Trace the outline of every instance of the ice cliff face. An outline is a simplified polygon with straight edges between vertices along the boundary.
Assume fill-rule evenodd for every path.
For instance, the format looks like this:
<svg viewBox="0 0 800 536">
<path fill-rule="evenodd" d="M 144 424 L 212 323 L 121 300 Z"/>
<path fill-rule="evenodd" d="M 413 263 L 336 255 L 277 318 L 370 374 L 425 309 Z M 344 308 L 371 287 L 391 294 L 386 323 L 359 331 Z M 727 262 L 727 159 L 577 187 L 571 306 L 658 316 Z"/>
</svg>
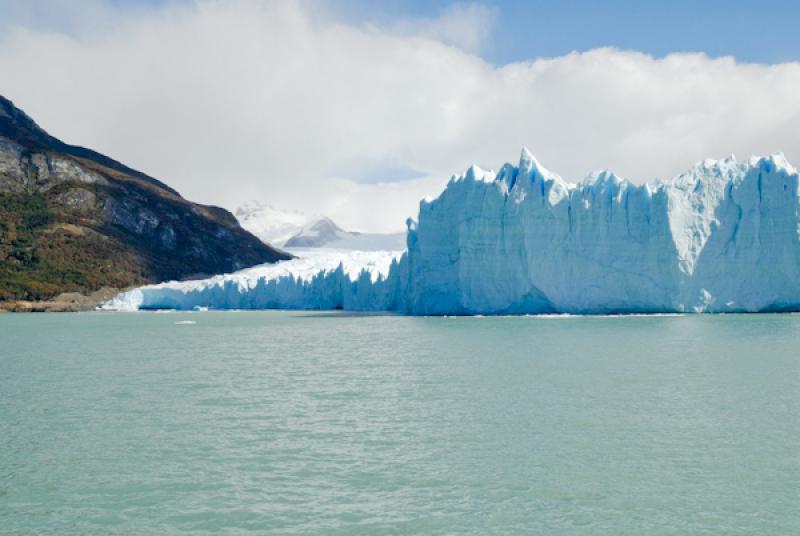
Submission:
<svg viewBox="0 0 800 536">
<path fill-rule="evenodd" d="M 306 282 L 305 299 L 272 303 L 301 308 L 344 308 L 399 311 L 414 314 L 616 313 L 635 312 L 722 312 L 800 310 L 800 222 L 797 172 L 780 154 L 739 163 L 733 158 L 699 163 L 688 172 L 668 182 L 637 186 L 609 172 L 595 173 L 579 184 L 569 184 L 542 166 L 524 149 L 518 167 L 507 164 L 495 175 L 473 167 L 464 176 L 453 178 L 438 199 L 421 202 L 418 222 L 409 221 L 406 253 L 375 278 L 355 275 L 359 270 L 325 272 Z M 359 281 L 360 300 L 327 299 L 339 292 L 330 288 L 332 277 L 338 290 Z M 162 291 L 142 289 L 151 306 L 161 306 Z M 290 275 L 269 280 L 278 288 L 297 286 Z M 220 306 L 209 294 L 203 306 Z"/>
<path fill-rule="evenodd" d="M 798 173 L 780 156 L 758 158 L 742 165 L 731 158 L 720 161 L 705 161 L 668 183 L 637 186 L 608 172 L 594 174 L 578 185 L 570 185 L 544 168 L 525 150 L 518 167 L 504 166 L 496 178 L 487 179 L 474 170 L 451 182 L 440 198 L 420 206 L 419 223 L 409 234 L 409 305 L 411 312 L 507 313 L 545 311 L 578 313 L 684 311 L 750 311 L 792 309 L 800 306 L 800 244 L 798 240 Z"/>
<path fill-rule="evenodd" d="M 340 309 L 366 311 L 398 309 L 393 299 L 401 294 L 396 287 L 398 280 L 387 276 L 396 269 L 401 252 L 376 252 L 311 250 L 308 256 L 274 264 L 266 264 L 227 275 L 222 275 L 203 280 L 166 283 L 143 287 L 120 294 L 102 307 L 110 310 L 215 308 L 220 309 Z"/>
</svg>

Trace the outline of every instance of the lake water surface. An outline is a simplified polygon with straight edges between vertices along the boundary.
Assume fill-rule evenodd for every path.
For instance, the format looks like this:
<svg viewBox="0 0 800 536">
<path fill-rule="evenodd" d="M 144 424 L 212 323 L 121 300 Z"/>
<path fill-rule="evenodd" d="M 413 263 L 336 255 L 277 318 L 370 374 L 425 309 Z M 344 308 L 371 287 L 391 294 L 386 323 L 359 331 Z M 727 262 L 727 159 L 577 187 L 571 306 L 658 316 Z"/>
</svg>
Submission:
<svg viewBox="0 0 800 536">
<path fill-rule="evenodd" d="M 291 312 L 0 315 L 0 534 L 154 534 L 211 533 L 379 535 L 383 534 L 800 535 L 800 315 L 771 315 L 625 317 L 426 318 Z"/>
</svg>

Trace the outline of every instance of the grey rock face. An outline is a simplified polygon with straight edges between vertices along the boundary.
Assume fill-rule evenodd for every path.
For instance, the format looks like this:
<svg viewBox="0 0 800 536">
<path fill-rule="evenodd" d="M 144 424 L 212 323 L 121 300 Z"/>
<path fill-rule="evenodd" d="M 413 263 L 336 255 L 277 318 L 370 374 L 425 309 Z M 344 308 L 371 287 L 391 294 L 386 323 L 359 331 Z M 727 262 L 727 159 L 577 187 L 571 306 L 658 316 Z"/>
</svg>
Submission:
<svg viewBox="0 0 800 536">
<path fill-rule="evenodd" d="M 14 193 L 23 191 L 26 181 L 26 173 L 22 165 L 22 157 L 23 151 L 22 147 L 0 136 L 0 192 L 10 192 Z"/>
<path fill-rule="evenodd" d="M 96 195 L 92 192 L 83 188 L 73 188 L 57 196 L 55 200 L 67 207 L 78 211 L 82 213 L 86 213 L 95 209 L 97 204 Z"/>
<path fill-rule="evenodd" d="M 105 220 L 112 224 L 120 226 L 139 235 L 151 235 L 158 227 L 160 223 L 160 219 L 150 210 L 129 199 L 119 201 L 113 198 L 106 199 L 103 209 L 103 215 Z"/>
<path fill-rule="evenodd" d="M 163 224 L 159 232 L 158 237 L 161 244 L 166 248 L 172 250 L 176 248 L 177 244 L 177 236 L 173 227 L 169 224 Z"/>
<path fill-rule="evenodd" d="M 14 142 L 0 136 L 0 191 L 19 193 L 32 190 L 42 192 L 46 191 L 58 184 L 64 182 L 78 182 L 82 183 L 108 185 L 108 181 L 103 177 L 81 166 L 72 159 L 40 152 L 30 152 Z"/>
</svg>

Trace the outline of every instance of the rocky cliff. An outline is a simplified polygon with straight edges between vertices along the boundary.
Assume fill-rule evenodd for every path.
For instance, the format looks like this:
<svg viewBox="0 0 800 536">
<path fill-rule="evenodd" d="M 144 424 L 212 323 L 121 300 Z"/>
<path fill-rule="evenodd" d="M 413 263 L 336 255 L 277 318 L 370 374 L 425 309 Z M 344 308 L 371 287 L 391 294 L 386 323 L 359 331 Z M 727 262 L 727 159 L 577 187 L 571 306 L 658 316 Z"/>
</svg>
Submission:
<svg viewBox="0 0 800 536">
<path fill-rule="evenodd" d="M 155 179 L 91 150 L 66 144 L 51 136 L 8 100 L 0 96 L 0 302 L 14 300 L 44 300 L 65 292 L 91 293 L 103 287 L 121 287 L 232 271 L 258 264 L 287 259 L 289 255 L 265 244 L 240 227 L 233 215 L 221 208 L 196 204 L 182 198 L 176 191 Z"/>
</svg>

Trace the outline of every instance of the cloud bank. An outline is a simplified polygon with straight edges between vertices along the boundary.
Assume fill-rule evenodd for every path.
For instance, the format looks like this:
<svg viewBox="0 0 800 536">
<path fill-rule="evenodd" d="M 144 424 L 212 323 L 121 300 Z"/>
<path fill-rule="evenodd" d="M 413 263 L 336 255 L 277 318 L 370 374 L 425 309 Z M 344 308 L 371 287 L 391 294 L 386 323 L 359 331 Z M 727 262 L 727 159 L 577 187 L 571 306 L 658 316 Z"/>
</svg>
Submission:
<svg viewBox="0 0 800 536">
<path fill-rule="evenodd" d="M 784 152 L 791 162 L 800 163 L 799 63 L 760 65 L 696 54 L 676 54 L 657 59 L 637 52 L 601 49 L 496 67 L 476 55 L 488 40 L 494 19 L 491 11 L 479 5 L 458 5 L 443 11 L 440 18 L 403 22 L 389 27 L 342 22 L 325 2 L 205 1 L 128 11 L 118 18 L 107 15 L 114 6 L 94 0 L 86 3 L 86 20 L 103 22 L 76 30 L 30 24 L 5 28 L 0 39 L 0 92 L 16 102 L 53 134 L 69 142 L 92 147 L 169 183 L 190 199 L 233 208 L 251 198 L 279 207 L 328 214 L 347 227 L 366 230 L 396 230 L 413 214 L 421 196 L 438 194 L 451 174 L 462 172 L 471 162 L 496 170 L 504 161 L 515 161 L 521 146 L 528 146 L 540 161 L 569 180 L 578 180 L 594 169 L 609 168 L 635 182 L 671 177 L 701 158 Z M 381 181 L 381 163 L 385 163 L 387 181 Z M 362 161 L 369 177 L 357 170 Z"/>
</svg>

